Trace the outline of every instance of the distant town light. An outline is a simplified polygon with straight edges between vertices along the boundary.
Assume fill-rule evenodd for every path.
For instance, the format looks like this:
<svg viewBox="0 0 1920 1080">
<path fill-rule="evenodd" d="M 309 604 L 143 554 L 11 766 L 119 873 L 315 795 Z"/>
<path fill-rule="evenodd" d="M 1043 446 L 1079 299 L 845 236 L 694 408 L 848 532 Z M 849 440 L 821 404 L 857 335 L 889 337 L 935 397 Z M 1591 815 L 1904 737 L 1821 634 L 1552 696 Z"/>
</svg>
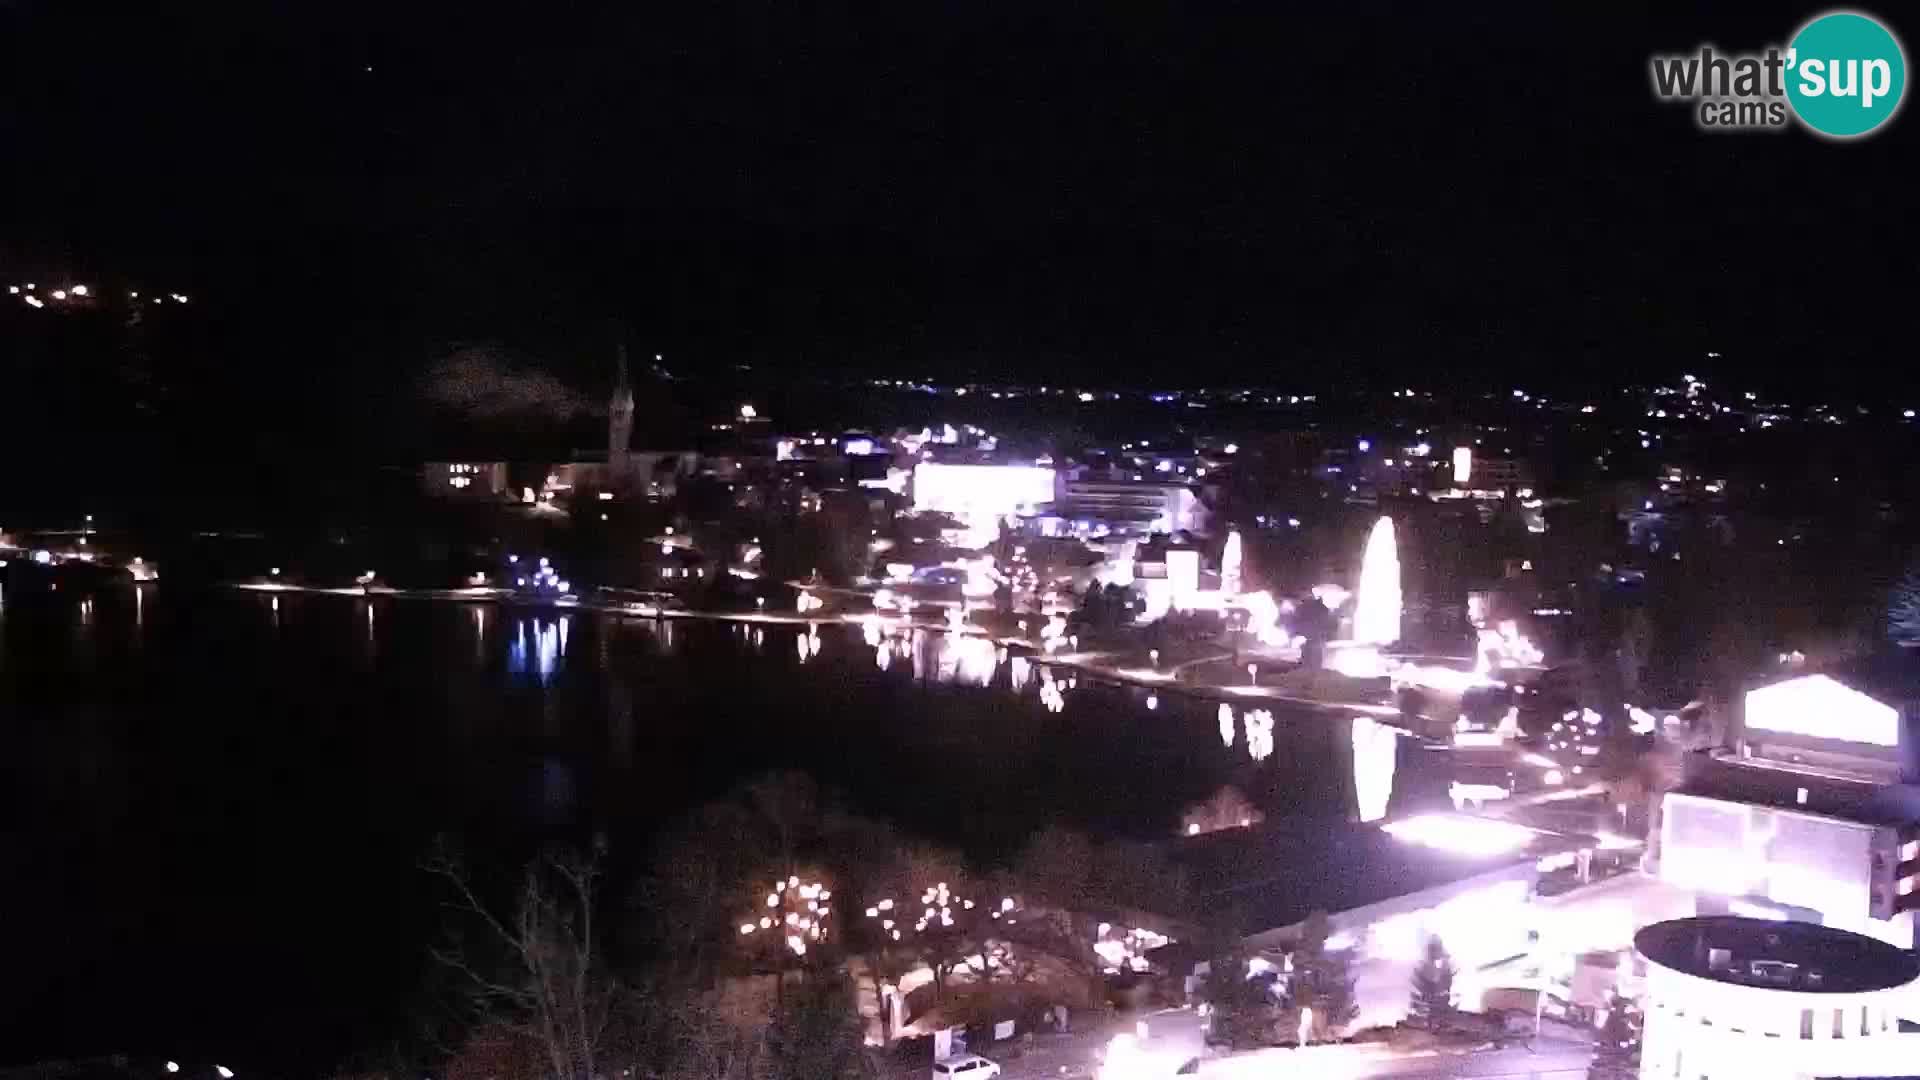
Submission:
<svg viewBox="0 0 1920 1080">
<path fill-rule="evenodd" d="M 738 414 L 740 419 L 745 420 L 752 420 L 757 418 L 758 414 L 756 408 L 750 404 L 743 404 L 739 407 Z"/>
<path fill-rule="evenodd" d="M 85 297 L 89 295 L 89 290 L 88 286 L 81 284 L 72 287 L 72 294 L 79 297 Z"/>
<path fill-rule="evenodd" d="M 233 1071 L 224 1065 L 215 1065 L 216 1071 L 223 1080 L 231 1080 L 234 1075 Z"/>
<path fill-rule="evenodd" d="M 67 294 L 65 290 L 56 290 L 51 294 L 54 300 L 64 300 L 67 298 Z"/>
<path fill-rule="evenodd" d="M 181 1070 L 178 1063 L 170 1060 L 165 1063 L 165 1070 L 170 1073 L 177 1073 Z"/>
<path fill-rule="evenodd" d="M 44 308 L 44 303 L 34 296 L 29 295 L 25 297 L 25 302 L 29 305 L 35 308 Z"/>
</svg>

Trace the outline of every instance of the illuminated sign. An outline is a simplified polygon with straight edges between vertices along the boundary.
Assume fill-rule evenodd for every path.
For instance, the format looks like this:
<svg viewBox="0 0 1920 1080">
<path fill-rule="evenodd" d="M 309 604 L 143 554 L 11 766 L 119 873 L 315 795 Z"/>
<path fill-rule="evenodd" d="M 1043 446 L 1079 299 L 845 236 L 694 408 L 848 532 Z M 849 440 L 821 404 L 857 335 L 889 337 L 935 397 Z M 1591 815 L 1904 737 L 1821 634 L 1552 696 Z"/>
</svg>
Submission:
<svg viewBox="0 0 1920 1080">
<path fill-rule="evenodd" d="M 1809 675 L 1791 679 L 1748 692 L 1746 696 L 1745 721 L 1747 729 L 1895 748 L 1899 745 L 1900 712 L 1884 704 L 1825 675 Z"/>
</svg>

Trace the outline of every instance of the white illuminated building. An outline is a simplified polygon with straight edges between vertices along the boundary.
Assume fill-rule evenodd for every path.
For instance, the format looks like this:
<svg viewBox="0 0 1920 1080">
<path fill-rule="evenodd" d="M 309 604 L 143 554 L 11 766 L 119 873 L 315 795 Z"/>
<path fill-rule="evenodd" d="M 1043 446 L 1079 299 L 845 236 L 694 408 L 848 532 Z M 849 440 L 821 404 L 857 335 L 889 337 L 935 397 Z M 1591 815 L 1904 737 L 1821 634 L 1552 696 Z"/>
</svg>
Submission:
<svg viewBox="0 0 1920 1080">
<path fill-rule="evenodd" d="M 1685 781 L 1662 800 L 1656 847 L 1648 865 L 1664 882 L 1692 891 L 1699 914 L 1742 914 L 1815 923 L 1867 935 L 1906 949 L 1914 945 L 1914 908 L 1920 905 L 1920 785 L 1914 784 L 1911 740 L 1902 711 L 1822 673 L 1787 679 L 1749 692 L 1734 750 L 1687 755 Z"/>
<path fill-rule="evenodd" d="M 1875 939 L 1812 924 L 1723 916 L 1681 919 L 1649 925 L 1635 936 L 1635 947 L 1646 967 L 1640 1076 L 1660 1080 L 1795 1080 L 1802 1078 L 1911 1075 L 1914 1062 L 1920 1059 L 1920 1035 L 1899 1033 L 1898 1019 L 1911 1014 L 1920 975 L 1920 958 Z"/>
<path fill-rule="evenodd" d="M 1023 509 L 1050 503 L 1055 497 L 1055 473 L 1052 468 L 1033 466 L 923 463 L 915 467 L 912 479 L 915 511 L 946 513 L 964 519 L 1005 517 Z"/>
</svg>

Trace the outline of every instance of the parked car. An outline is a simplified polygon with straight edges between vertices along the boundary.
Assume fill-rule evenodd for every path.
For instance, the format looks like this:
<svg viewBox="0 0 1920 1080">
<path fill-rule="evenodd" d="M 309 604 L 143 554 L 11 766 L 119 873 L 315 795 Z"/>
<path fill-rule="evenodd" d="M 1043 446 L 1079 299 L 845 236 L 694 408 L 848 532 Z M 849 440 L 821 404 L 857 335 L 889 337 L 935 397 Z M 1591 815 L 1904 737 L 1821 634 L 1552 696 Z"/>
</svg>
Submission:
<svg viewBox="0 0 1920 1080">
<path fill-rule="evenodd" d="M 989 1080 L 1001 1076 L 1002 1070 L 999 1064 L 977 1055 L 966 1054 L 935 1062 L 932 1067 L 932 1080 Z"/>
</svg>

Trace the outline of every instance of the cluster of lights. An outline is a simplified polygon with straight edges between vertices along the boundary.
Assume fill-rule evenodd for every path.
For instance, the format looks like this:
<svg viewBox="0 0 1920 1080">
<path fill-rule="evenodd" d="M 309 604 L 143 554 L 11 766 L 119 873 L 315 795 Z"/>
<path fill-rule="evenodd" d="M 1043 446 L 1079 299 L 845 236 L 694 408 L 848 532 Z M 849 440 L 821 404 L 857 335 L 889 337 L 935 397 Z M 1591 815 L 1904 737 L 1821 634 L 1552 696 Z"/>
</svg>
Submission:
<svg viewBox="0 0 1920 1080">
<path fill-rule="evenodd" d="M 1117 973 L 1124 970 L 1138 973 L 1147 971 L 1150 965 L 1145 954 L 1173 942 L 1170 937 L 1145 928 L 1118 928 L 1106 922 L 1098 925 L 1094 950 L 1101 958 L 1108 973 Z"/>
<path fill-rule="evenodd" d="M 764 914 L 755 920 L 745 920 L 739 924 L 739 936 L 748 937 L 763 933 L 778 934 L 784 938 L 783 947 L 797 956 L 805 956 L 810 943 L 817 943 L 827 938 L 827 925 L 831 911 L 831 891 L 818 881 L 803 883 L 797 875 L 790 875 L 786 880 L 772 882 L 764 904 L 774 914 Z"/>
<path fill-rule="evenodd" d="M 1544 663 L 1544 652 L 1532 643 L 1529 638 L 1520 633 L 1515 620 L 1502 620 L 1495 629 L 1482 629 L 1478 634 L 1478 652 L 1476 670 L 1484 672 L 1489 668 L 1536 667 Z"/>
<path fill-rule="evenodd" d="M 1579 710 L 1568 710 L 1559 721 L 1555 722 L 1547 734 L 1547 749 L 1583 757 L 1595 757 L 1601 752 L 1600 735 L 1602 716 L 1590 707 Z M 1576 776 L 1584 771 L 1584 765 L 1574 764 L 1571 769 Z"/>
<path fill-rule="evenodd" d="M 1255 763 L 1263 761 L 1271 755 L 1274 747 L 1273 730 L 1274 722 L 1272 714 L 1267 709 L 1251 710 L 1243 716 L 1246 735 L 1246 745 L 1249 756 Z"/>
<path fill-rule="evenodd" d="M 1040 633 L 1041 644 L 1045 652 L 1053 654 L 1068 646 L 1067 623 L 1063 615 L 1056 614 L 1050 617 Z"/>
<path fill-rule="evenodd" d="M 1050 668 L 1042 668 L 1039 695 L 1042 703 L 1049 712 L 1058 713 L 1063 712 L 1065 701 L 1065 690 L 1071 688 L 1071 683 L 1055 679 Z"/>
<path fill-rule="evenodd" d="M 544 556 L 539 558 L 537 566 L 532 572 L 532 577 L 519 576 L 515 579 L 516 587 L 523 588 L 531 587 L 537 590 L 545 590 L 564 595 L 570 592 L 570 582 L 559 577 L 557 569 L 550 564 L 550 560 Z M 518 557 L 509 555 L 509 562 L 517 565 Z"/>
<path fill-rule="evenodd" d="M 95 298 L 89 285 L 76 283 L 63 288 L 56 288 L 48 291 L 44 294 L 47 299 L 57 303 L 64 303 L 78 300 L 90 300 Z M 35 308 L 46 308 L 46 302 L 41 299 L 38 282 L 8 285 L 8 294 L 20 297 L 28 305 Z M 147 299 L 153 303 L 164 303 L 170 300 L 177 304 L 187 304 L 190 300 L 185 294 L 169 293 L 164 296 L 152 296 Z M 142 295 L 137 291 L 130 291 L 128 295 L 129 300 L 139 301 Z"/>
</svg>

